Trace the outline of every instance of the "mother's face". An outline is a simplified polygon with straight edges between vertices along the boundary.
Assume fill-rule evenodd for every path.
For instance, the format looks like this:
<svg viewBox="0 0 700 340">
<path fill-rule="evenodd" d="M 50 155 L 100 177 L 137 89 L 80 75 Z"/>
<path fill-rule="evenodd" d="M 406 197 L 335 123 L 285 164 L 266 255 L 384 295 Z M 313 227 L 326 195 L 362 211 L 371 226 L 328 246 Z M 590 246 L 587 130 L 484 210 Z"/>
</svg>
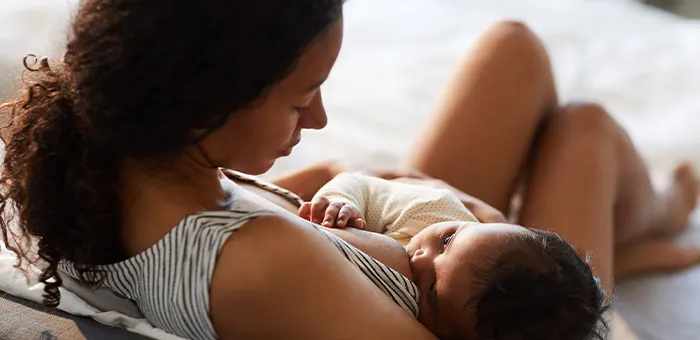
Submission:
<svg viewBox="0 0 700 340">
<path fill-rule="evenodd" d="M 338 56 L 342 42 L 343 30 L 343 23 L 341 18 L 310 45 L 300 57 L 291 73 L 272 87 L 264 97 L 257 100 L 248 107 L 231 115 L 225 125 L 210 134 L 203 140 L 201 145 L 214 164 L 252 174 L 260 174 L 270 169 L 277 158 L 289 155 L 295 145 L 299 143 L 302 129 L 322 129 L 327 123 L 327 116 L 323 105 L 320 86 L 327 78 Z"/>
</svg>

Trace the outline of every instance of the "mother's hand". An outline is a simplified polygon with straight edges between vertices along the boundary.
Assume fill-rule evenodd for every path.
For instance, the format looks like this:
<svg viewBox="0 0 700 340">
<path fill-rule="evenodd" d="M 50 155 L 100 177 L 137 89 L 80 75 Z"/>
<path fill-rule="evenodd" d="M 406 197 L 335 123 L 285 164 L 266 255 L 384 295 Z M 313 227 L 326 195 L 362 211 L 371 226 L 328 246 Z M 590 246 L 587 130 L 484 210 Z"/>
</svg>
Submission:
<svg viewBox="0 0 700 340">
<path fill-rule="evenodd" d="M 410 169 L 372 169 L 364 171 L 364 172 L 370 175 L 381 178 L 387 180 L 402 179 L 400 178 L 411 179 L 433 180 L 435 179 L 419 171 Z"/>
</svg>

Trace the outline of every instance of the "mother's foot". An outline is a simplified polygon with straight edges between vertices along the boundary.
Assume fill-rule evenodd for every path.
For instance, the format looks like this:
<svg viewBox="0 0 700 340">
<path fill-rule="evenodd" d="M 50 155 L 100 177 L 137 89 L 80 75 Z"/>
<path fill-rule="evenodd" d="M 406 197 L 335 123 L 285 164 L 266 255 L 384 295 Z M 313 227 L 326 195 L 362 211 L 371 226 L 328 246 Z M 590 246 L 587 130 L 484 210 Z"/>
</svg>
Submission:
<svg viewBox="0 0 700 340">
<path fill-rule="evenodd" d="M 654 272 L 672 272 L 686 269 L 696 265 L 700 264 L 700 249 L 691 248 L 687 248 L 677 245 L 673 240 L 662 240 L 652 239 L 621 247 L 616 251 L 614 267 L 615 271 L 615 278 L 619 280 L 639 274 Z"/>
<path fill-rule="evenodd" d="M 688 163 L 682 163 L 675 168 L 673 175 L 672 182 L 663 194 L 663 200 L 661 219 L 657 222 L 655 230 L 658 236 L 675 236 L 686 230 L 690 225 L 690 215 L 696 207 L 698 202 L 698 179 L 696 176 L 694 168 Z"/>
</svg>

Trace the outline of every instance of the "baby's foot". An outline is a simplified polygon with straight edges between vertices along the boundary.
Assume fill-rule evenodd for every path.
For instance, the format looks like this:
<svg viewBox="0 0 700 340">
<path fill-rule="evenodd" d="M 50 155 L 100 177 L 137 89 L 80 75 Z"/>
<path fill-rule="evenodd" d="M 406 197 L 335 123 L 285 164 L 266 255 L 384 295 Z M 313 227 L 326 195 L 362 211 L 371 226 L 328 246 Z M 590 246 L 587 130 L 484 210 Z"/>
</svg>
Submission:
<svg viewBox="0 0 700 340">
<path fill-rule="evenodd" d="M 656 230 L 660 236 L 674 236 L 686 230 L 690 225 L 689 221 L 690 215 L 696 207 L 698 202 L 698 180 L 695 174 L 694 168 L 688 163 L 682 163 L 674 169 L 672 181 L 665 193 L 663 194 L 664 200 L 664 213 Z"/>
</svg>

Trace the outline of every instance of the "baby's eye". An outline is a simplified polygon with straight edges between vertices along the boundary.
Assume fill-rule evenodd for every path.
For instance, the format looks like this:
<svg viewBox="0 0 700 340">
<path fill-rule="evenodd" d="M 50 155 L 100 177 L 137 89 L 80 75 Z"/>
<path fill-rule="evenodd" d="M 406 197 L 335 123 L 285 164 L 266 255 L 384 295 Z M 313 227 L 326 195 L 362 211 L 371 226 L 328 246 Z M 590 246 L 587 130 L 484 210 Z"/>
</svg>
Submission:
<svg viewBox="0 0 700 340">
<path fill-rule="evenodd" d="M 454 233 L 451 233 L 443 238 L 442 241 L 440 248 L 440 253 L 444 252 L 446 248 L 452 240 Z"/>
<path fill-rule="evenodd" d="M 452 238 L 454 234 L 451 234 L 449 235 L 444 238 L 443 237 L 442 245 L 444 246 L 448 245 Z"/>
</svg>

